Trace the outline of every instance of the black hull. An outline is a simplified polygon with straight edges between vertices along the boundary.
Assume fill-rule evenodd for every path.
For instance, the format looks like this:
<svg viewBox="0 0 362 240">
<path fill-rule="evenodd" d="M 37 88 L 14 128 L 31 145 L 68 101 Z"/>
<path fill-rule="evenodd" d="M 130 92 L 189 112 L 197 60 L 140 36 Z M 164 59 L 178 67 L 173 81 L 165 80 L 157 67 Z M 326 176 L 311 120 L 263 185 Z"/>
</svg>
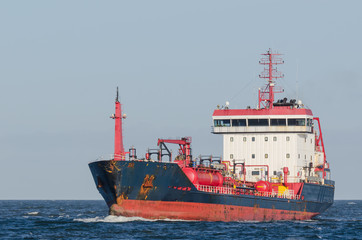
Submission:
<svg viewBox="0 0 362 240">
<path fill-rule="evenodd" d="M 110 213 L 116 215 L 137 216 L 141 214 L 146 217 L 155 218 L 157 211 L 164 216 L 170 207 L 178 210 L 183 213 L 191 209 L 207 207 L 206 209 L 214 207 L 218 208 L 227 206 L 228 209 L 240 209 L 238 214 L 229 213 L 230 217 L 221 217 L 220 221 L 247 220 L 279 220 L 302 219 L 309 219 L 323 212 L 333 204 L 334 198 L 334 187 L 330 186 L 308 183 L 304 183 L 300 199 L 289 199 L 273 197 L 267 197 L 252 195 L 233 195 L 213 193 L 198 191 L 183 172 L 177 164 L 171 163 L 148 162 L 140 161 L 98 161 L 89 164 L 94 180 L 99 191 L 105 200 L 110 209 Z M 201 217 L 193 217 L 203 220 L 219 220 L 218 216 L 208 216 L 218 214 L 209 212 L 206 218 Z M 145 206 L 150 203 L 150 208 L 144 211 L 150 211 L 150 213 L 145 213 L 136 209 L 141 203 Z M 193 219 L 191 212 L 189 217 L 178 217 L 181 219 Z M 255 213 L 255 216 L 249 218 L 250 211 Z M 177 218 L 177 214 L 168 216 L 172 218 Z M 262 215 L 259 210 L 263 210 Z"/>
</svg>

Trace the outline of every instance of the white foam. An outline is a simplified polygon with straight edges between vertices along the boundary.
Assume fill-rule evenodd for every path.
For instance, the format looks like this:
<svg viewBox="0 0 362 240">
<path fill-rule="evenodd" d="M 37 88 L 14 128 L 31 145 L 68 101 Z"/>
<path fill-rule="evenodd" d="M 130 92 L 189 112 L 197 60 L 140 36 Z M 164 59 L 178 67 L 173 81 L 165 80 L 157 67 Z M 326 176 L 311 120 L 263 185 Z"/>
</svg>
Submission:
<svg viewBox="0 0 362 240">
<path fill-rule="evenodd" d="M 346 204 L 351 205 L 355 205 L 357 203 L 353 202 L 349 202 Z"/>
<path fill-rule="evenodd" d="M 85 218 L 78 218 L 73 220 L 87 223 L 98 222 L 116 223 L 121 222 L 141 221 L 154 221 L 156 220 L 151 220 L 139 217 L 132 217 L 116 216 L 108 215 L 110 216 L 103 217 Z"/>
<path fill-rule="evenodd" d="M 259 223 L 262 221 L 252 220 L 240 220 L 235 222 L 242 223 Z"/>
<path fill-rule="evenodd" d="M 114 216 L 110 215 L 105 217 L 83 218 L 77 218 L 72 221 L 76 221 L 88 223 L 100 222 L 113 223 L 129 222 L 136 221 L 145 221 L 149 222 L 162 221 L 185 221 L 187 220 L 171 219 L 147 219 L 140 217 L 132 217 L 118 216 Z"/>
<path fill-rule="evenodd" d="M 303 220 L 295 220 L 295 222 L 299 223 L 303 223 L 310 224 L 311 222 L 314 223 L 312 222 L 317 222 L 317 220 L 313 219 L 307 219 Z"/>
<path fill-rule="evenodd" d="M 30 213 L 26 213 L 29 215 L 39 215 L 39 212 L 28 212 Z"/>
</svg>

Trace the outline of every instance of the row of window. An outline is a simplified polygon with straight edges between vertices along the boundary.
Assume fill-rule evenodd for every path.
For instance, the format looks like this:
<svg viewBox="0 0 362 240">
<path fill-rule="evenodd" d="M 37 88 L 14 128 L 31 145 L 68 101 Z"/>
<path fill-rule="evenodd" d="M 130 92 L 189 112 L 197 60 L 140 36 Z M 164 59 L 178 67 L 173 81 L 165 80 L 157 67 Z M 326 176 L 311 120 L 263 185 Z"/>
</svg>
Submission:
<svg viewBox="0 0 362 240">
<path fill-rule="evenodd" d="M 313 119 L 308 119 L 302 118 L 290 119 L 292 118 L 288 119 L 220 119 L 214 120 L 214 126 L 217 127 L 230 127 L 249 126 L 312 126 L 313 122 Z"/>
<path fill-rule="evenodd" d="M 286 155 L 286 158 L 290 159 L 288 158 L 290 158 L 290 154 L 288 152 Z M 257 154 L 252 154 L 251 157 L 253 159 L 255 159 L 256 155 Z M 230 154 L 230 159 L 234 159 L 234 155 L 232 154 Z M 268 158 L 268 154 L 266 154 L 263 156 L 267 159 Z M 301 156 L 299 153 L 298 156 L 299 160 Z M 312 160 L 312 156 L 310 156 L 311 161 Z M 306 160 L 306 156 L 305 154 L 305 158 Z"/>
<path fill-rule="evenodd" d="M 230 142 L 233 142 L 234 141 L 234 137 L 230 137 Z M 273 141 L 277 141 L 277 137 L 275 135 L 273 138 Z M 286 141 L 290 141 L 290 137 L 288 136 L 286 136 Z M 245 142 L 247 141 L 247 137 L 243 137 L 243 141 Z M 269 138 L 268 137 L 264 137 L 264 141 L 268 141 Z M 251 137 L 252 142 L 255 142 L 255 137 Z M 313 139 L 310 139 L 310 143 L 313 143 Z M 307 138 L 305 138 L 305 142 L 307 142 Z"/>
<path fill-rule="evenodd" d="M 234 137 L 230 137 L 230 142 L 233 142 L 234 141 Z M 273 138 L 273 141 L 277 141 L 277 137 L 275 135 Z M 288 136 L 286 136 L 286 141 L 290 141 L 290 137 Z M 254 142 L 255 142 L 255 137 L 251 137 L 251 141 Z M 245 142 L 247 141 L 247 137 L 243 137 L 243 141 Z M 268 137 L 264 137 L 264 140 L 267 141 L 268 141 L 269 138 Z"/>
</svg>

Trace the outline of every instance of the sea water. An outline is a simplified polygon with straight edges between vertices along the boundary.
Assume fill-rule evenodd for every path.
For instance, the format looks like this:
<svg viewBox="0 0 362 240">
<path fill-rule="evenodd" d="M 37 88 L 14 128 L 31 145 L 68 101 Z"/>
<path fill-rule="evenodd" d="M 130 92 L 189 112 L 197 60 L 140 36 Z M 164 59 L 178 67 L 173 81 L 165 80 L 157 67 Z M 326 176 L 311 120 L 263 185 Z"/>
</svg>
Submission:
<svg viewBox="0 0 362 240">
<path fill-rule="evenodd" d="M 1 200 L 0 205 L 0 239 L 362 239 L 362 201 L 341 201 L 335 201 L 334 205 L 324 213 L 312 220 L 306 221 L 287 221 L 255 222 L 251 221 L 241 222 L 208 222 L 173 220 L 150 220 L 137 217 L 123 217 L 109 216 L 107 207 L 104 201 L 98 200 L 70 201 L 51 201 L 45 200 L 37 201 L 25 200 Z"/>
</svg>

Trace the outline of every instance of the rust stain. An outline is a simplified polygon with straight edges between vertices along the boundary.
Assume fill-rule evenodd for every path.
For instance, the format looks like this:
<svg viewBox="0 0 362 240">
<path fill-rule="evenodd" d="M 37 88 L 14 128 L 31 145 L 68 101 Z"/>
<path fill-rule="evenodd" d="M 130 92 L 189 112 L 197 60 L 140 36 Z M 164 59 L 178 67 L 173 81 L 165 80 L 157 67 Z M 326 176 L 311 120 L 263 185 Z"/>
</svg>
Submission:
<svg viewBox="0 0 362 240">
<path fill-rule="evenodd" d="M 97 176 L 97 188 L 102 188 L 104 186 L 103 182 L 99 176 Z"/>
<path fill-rule="evenodd" d="M 105 171 L 108 171 L 106 172 L 111 173 L 115 170 L 119 171 L 120 169 L 116 166 L 116 162 L 112 160 L 111 160 L 107 166 L 105 166 Z"/>
<path fill-rule="evenodd" d="M 120 205 L 121 205 L 124 199 L 125 199 L 123 194 L 119 196 L 116 200 L 117 204 Z"/>
<path fill-rule="evenodd" d="M 225 205 L 224 210 L 224 218 L 226 218 L 226 220 L 229 216 L 229 211 L 227 207 Z"/>
<path fill-rule="evenodd" d="M 117 204 L 120 205 L 122 204 L 123 200 L 128 199 L 128 194 L 126 192 L 122 192 L 116 199 Z"/>
<path fill-rule="evenodd" d="M 152 188 L 153 186 L 153 181 L 155 177 L 154 175 L 149 176 L 148 174 L 147 174 L 144 179 L 142 186 L 142 188 Z"/>
<path fill-rule="evenodd" d="M 128 165 L 128 168 L 134 168 L 134 162 L 130 162 Z"/>
<path fill-rule="evenodd" d="M 145 199 L 147 199 L 148 196 L 147 196 L 152 188 L 153 188 L 153 182 L 155 178 L 155 176 L 153 175 L 150 176 L 147 174 L 144 179 L 143 184 L 141 186 L 139 193 L 139 197 Z"/>
<path fill-rule="evenodd" d="M 254 204 L 253 213 L 254 211 L 254 217 L 258 212 L 259 208 L 259 204 Z"/>
<path fill-rule="evenodd" d="M 305 204 L 302 214 L 303 216 L 307 216 L 308 215 L 307 211 L 306 204 Z"/>
</svg>

